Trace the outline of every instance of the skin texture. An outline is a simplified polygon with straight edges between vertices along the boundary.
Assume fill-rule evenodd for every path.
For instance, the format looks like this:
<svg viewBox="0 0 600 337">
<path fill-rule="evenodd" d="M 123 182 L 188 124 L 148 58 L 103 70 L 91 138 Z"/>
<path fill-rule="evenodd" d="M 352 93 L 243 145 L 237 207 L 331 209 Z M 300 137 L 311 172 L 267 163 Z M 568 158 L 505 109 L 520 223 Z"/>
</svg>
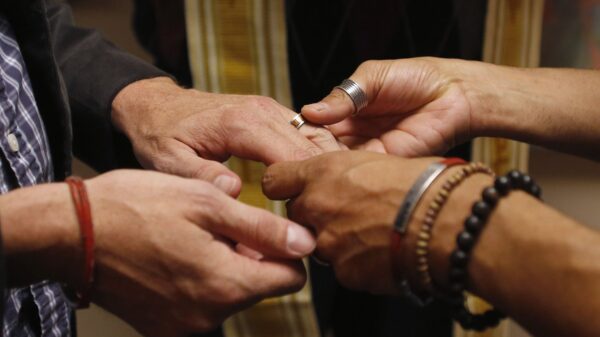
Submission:
<svg viewBox="0 0 600 337">
<path fill-rule="evenodd" d="M 124 319 L 147 336 L 175 336 L 210 330 L 230 315 L 264 298 L 298 290 L 305 282 L 305 272 L 299 259 L 310 253 L 315 245 L 314 238 L 305 228 L 267 212 L 247 206 L 233 199 L 240 193 L 241 179 L 220 162 L 232 155 L 269 164 L 279 161 L 305 159 L 318 154 L 343 148 L 327 129 L 308 123 L 298 131 L 288 123 L 296 114 L 267 97 L 211 94 L 182 88 L 168 78 L 155 78 L 131 83 L 118 93 L 112 104 L 113 125 L 130 139 L 137 158 L 143 167 L 195 180 L 138 171 L 121 171 L 100 176 L 87 182 L 95 225 L 96 276 L 92 300 Z M 19 190 L 0 197 L 0 205 L 10 284 L 29 284 L 37 280 L 50 279 L 77 286 L 83 262 L 79 239 L 79 230 L 65 185 L 54 184 Z"/>
<path fill-rule="evenodd" d="M 288 216 L 298 222 L 314 229 L 318 235 L 317 250 L 320 258 L 331 263 L 340 282 L 349 288 L 368 289 L 377 293 L 389 293 L 394 288 L 388 266 L 390 227 L 407 187 L 433 159 L 429 158 L 419 159 L 419 165 L 415 165 L 408 171 L 394 166 L 402 159 L 369 152 L 354 152 L 347 156 L 341 151 L 328 156 L 305 162 L 301 165 L 291 162 L 282 163 L 270 167 L 263 179 L 263 189 L 268 198 L 281 199 L 292 199 L 288 204 Z M 353 270 L 359 264 L 368 278 L 362 278 Z M 389 181 L 383 180 L 382 176 L 389 177 Z M 397 185 L 388 183 L 397 180 Z"/>
<path fill-rule="evenodd" d="M 469 289 L 492 303 L 512 317 L 537 336 L 597 336 L 600 332 L 600 323 L 594 316 L 600 308 L 600 234 L 579 224 L 522 192 L 512 192 L 493 212 L 473 252 L 469 267 Z M 416 178 L 428 164 L 440 158 L 405 159 L 369 152 L 354 151 L 329 153 L 305 161 L 273 164 L 267 171 L 263 183 L 264 193 L 274 199 L 291 199 L 288 205 L 290 219 L 314 229 L 317 235 L 317 252 L 322 259 L 331 263 L 340 282 L 349 288 L 377 293 L 398 294 L 398 289 L 394 286 L 390 263 L 390 237 L 392 225 L 404 196 Z M 492 183 L 492 177 L 477 173 L 454 190 L 436 221 L 430 246 L 430 267 L 435 282 L 443 287 L 447 285 L 448 257 L 456 244 L 455 239 L 474 201 L 478 200 L 481 190 Z M 409 230 L 402 242 L 401 258 L 403 271 L 414 285 L 416 278 L 416 235 L 429 203 L 444 182 L 459 166 L 446 171 L 425 194 L 409 224 Z"/>
<path fill-rule="evenodd" d="M 198 178 L 211 182 L 230 195 L 237 196 L 241 188 L 241 180 L 237 175 L 220 163 L 232 155 L 269 164 L 280 161 L 305 159 L 317 154 L 341 149 L 336 140 L 327 129 L 307 124 L 298 131 L 288 122 L 297 114 L 269 98 L 258 96 L 230 95 L 206 93 L 191 89 L 183 89 L 167 78 L 156 78 L 132 83 L 123 89 L 116 97 L 113 103 L 112 119 L 114 125 L 128 136 L 132 143 L 137 160 L 146 168 L 190 178 Z"/>
<path fill-rule="evenodd" d="M 352 148 L 410 157 L 440 154 L 455 145 L 478 136 L 498 136 L 532 143 L 598 160 L 600 156 L 600 116 L 597 112 L 600 98 L 592 88 L 600 86 L 600 72 L 588 70 L 552 69 L 520 69 L 467 61 L 426 58 L 390 61 L 370 61 L 362 64 L 350 78 L 361 86 L 369 98 L 369 106 L 353 118 L 354 107 L 349 97 L 336 88 L 320 102 L 305 106 L 301 112 L 310 121 L 328 126 L 332 133 Z M 521 192 L 513 192 L 501 202 L 493 213 L 473 252 L 469 267 L 469 288 L 507 313 L 537 336 L 597 336 L 600 332 L 600 322 L 593 316 L 600 308 L 600 235 Z M 398 292 L 393 285 L 389 262 L 389 234 L 400 203 L 427 159 L 409 160 L 359 152 L 327 154 L 301 162 L 275 164 L 268 169 L 263 184 L 265 193 L 274 198 L 292 198 L 289 204 L 291 218 L 316 230 L 318 254 L 332 263 L 341 282 L 352 288 L 392 294 Z M 443 287 L 447 284 L 448 258 L 464 220 L 483 188 L 491 184 L 493 178 L 478 174 L 468 179 L 452 193 L 437 219 L 430 245 L 430 266 L 434 281 Z M 432 186 L 416 209 L 403 242 L 402 261 L 405 274 L 414 285 L 416 279 L 416 236 L 428 205 L 447 177 L 457 168 L 449 168 Z"/>
<path fill-rule="evenodd" d="M 303 107 L 302 114 L 309 120 L 318 124 L 327 124 L 334 135 L 341 138 L 347 145 L 353 148 L 413 157 L 442 153 L 467 139 L 471 131 L 471 109 L 467 100 L 465 88 L 454 80 L 451 75 L 440 70 L 441 65 L 426 58 L 398 61 L 368 61 L 362 64 L 351 77 L 366 92 L 370 104 L 355 117 L 351 117 L 354 107 L 349 97 L 339 89 L 335 89 L 320 102 Z"/>
<path fill-rule="evenodd" d="M 129 170 L 111 172 L 86 181 L 93 216 L 95 236 L 95 278 L 92 294 L 93 301 L 122 318 L 142 333 L 149 336 L 183 336 L 212 329 L 230 315 L 264 298 L 299 290 L 305 282 L 306 275 L 300 259 L 312 251 L 315 243 L 310 232 L 299 225 L 265 211 L 239 203 L 209 183 L 195 179 L 185 179 L 160 173 Z M 14 285 L 29 284 L 46 278 L 78 287 L 83 266 L 79 228 L 67 184 L 49 184 L 18 190 L 0 197 L 1 221 L 9 284 Z M 237 242 L 262 253 L 261 259 L 254 259 L 237 253 L 234 246 Z"/>
<path fill-rule="evenodd" d="M 369 98 L 369 106 L 355 117 L 351 117 L 354 107 L 350 99 L 340 89 L 335 89 L 320 102 L 303 107 L 302 113 L 305 118 L 317 124 L 329 125 L 329 130 L 352 148 L 361 149 L 410 157 L 442 154 L 453 146 L 478 136 L 503 137 L 518 140 L 588 157 L 595 160 L 600 158 L 600 148 L 593 145 L 600 143 L 600 116 L 596 108 L 600 103 L 600 97 L 591 89 L 600 86 L 600 73 L 595 70 L 551 69 L 524 69 L 500 66 L 470 61 L 432 58 L 416 58 L 412 59 L 381 61 L 368 61 L 362 64 L 350 78 L 360 85 Z"/>
</svg>

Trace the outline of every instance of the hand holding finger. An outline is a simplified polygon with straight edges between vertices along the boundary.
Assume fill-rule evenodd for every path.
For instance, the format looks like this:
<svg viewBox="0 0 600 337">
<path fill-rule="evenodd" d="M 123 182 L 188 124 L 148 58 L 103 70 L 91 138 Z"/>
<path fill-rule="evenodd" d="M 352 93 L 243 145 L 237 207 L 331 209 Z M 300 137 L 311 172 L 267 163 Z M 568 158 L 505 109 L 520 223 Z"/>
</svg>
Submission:
<svg viewBox="0 0 600 337">
<path fill-rule="evenodd" d="M 273 200 L 281 200 L 293 198 L 295 197 L 303 191 L 305 185 L 305 181 L 302 169 L 304 162 L 281 162 L 268 167 L 263 177 L 262 184 L 263 193 L 269 198 Z"/>
</svg>

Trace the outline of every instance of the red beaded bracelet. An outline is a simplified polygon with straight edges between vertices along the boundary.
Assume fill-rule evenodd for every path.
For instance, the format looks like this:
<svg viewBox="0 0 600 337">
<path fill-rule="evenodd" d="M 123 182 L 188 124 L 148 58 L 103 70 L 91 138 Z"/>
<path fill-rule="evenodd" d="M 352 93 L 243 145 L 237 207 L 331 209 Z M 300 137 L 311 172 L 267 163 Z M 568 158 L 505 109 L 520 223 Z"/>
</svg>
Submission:
<svg viewBox="0 0 600 337">
<path fill-rule="evenodd" d="M 75 293 L 77 308 L 85 308 L 89 307 L 90 301 L 90 294 L 94 278 L 94 237 L 93 224 L 91 214 L 91 209 L 84 182 L 80 177 L 70 176 L 65 181 L 69 187 L 77 215 L 81 233 L 81 238 L 84 254 L 84 265 L 81 284 L 79 289 Z"/>
</svg>

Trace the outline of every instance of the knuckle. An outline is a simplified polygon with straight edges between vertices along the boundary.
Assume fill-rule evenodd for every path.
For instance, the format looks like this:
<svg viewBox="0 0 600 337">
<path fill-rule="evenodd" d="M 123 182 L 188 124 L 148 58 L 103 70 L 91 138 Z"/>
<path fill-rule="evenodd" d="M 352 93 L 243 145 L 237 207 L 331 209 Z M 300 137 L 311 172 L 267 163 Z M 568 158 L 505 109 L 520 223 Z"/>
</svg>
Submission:
<svg viewBox="0 0 600 337">
<path fill-rule="evenodd" d="M 319 147 L 312 145 L 311 146 L 307 146 L 305 149 L 305 150 L 307 154 L 308 152 L 309 158 L 317 156 L 323 153 L 323 149 L 322 151 Z"/>
<path fill-rule="evenodd" d="M 311 158 L 308 165 L 303 165 L 302 169 L 309 170 L 310 172 L 301 172 L 307 174 L 311 172 L 314 172 L 319 174 L 319 176 L 326 176 L 331 174 L 331 172 L 335 170 L 340 163 L 340 157 L 338 152 L 329 152 L 325 153 L 321 153 L 312 157 Z"/>
<path fill-rule="evenodd" d="M 297 211 L 308 212 L 312 210 L 316 211 L 320 213 L 322 207 L 322 203 L 326 198 L 321 191 L 316 190 L 315 192 L 308 191 L 307 197 L 302 198 L 297 200 L 297 201 L 294 205 L 294 210 Z"/>
<path fill-rule="evenodd" d="M 241 288 L 231 283 L 227 282 L 220 286 L 220 291 L 218 292 L 218 296 L 220 299 L 220 304 L 229 310 L 234 307 L 236 307 L 243 303 L 247 301 L 247 295 L 245 291 Z"/>
<path fill-rule="evenodd" d="M 351 101 L 349 97 L 340 89 L 339 88 L 335 88 L 332 91 L 329 96 L 336 99 L 341 100 L 347 99 L 350 101 Z"/>
<path fill-rule="evenodd" d="M 329 203 L 328 199 L 332 199 L 326 195 L 322 193 L 309 197 L 305 198 L 300 202 L 292 207 L 292 214 L 301 216 L 304 219 L 311 225 L 316 227 L 318 230 L 331 216 L 331 208 L 324 204 Z"/>
<path fill-rule="evenodd" d="M 316 249 L 318 252 L 319 256 L 321 256 L 328 261 L 332 262 L 337 260 L 337 255 L 340 251 L 336 248 L 338 245 L 337 240 L 328 230 L 323 230 L 319 235 L 317 239 L 317 244 Z"/>
<path fill-rule="evenodd" d="M 220 110 L 219 117 L 220 115 L 222 121 L 226 123 L 232 123 L 236 122 L 237 119 L 239 119 L 240 112 L 237 106 L 231 105 L 232 104 L 228 104 L 220 107 L 221 112 Z"/>
<path fill-rule="evenodd" d="M 248 104 L 252 107 L 258 110 L 258 112 L 263 112 L 272 110 L 272 108 L 279 104 L 272 98 L 264 96 L 260 96 L 257 95 L 253 96 L 249 96 L 248 99 Z"/>
<path fill-rule="evenodd" d="M 382 64 L 382 61 L 372 60 L 367 60 L 360 64 L 355 73 L 356 75 L 365 74 L 371 74 L 379 72 L 380 69 Z"/>
<path fill-rule="evenodd" d="M 314 156 L 311 152 L 306 149 L 298 148 L 297 148 L 293 150 L 293 158 L 300 161 L 312 158 Z"/>
<path fill-rule="evenodd" d="M 169 156 L 157 156 L 152 162 L 150 167 L 151 167 L 160 172 L 171 173 L 173 169 L 173 163 L 170 159 Z"/>
<path fill-rule="evenodd" d="M 227 107 L 222 107 L 220 115 L 221 125 L 225 125 L 229 127 L 240 127 L 238 126 L 244 122 L 240 119 L 244 116 L 243 115 L 240 110 L 237 106 L 228 105 Z"/>
<path fill-rule="evenodd" d="M 250 103 L 240 104 L 242 105 L 229 106 L 228 108 L 224 109 L 221 115 L 221 124 L 229 131 L 229 135 L 236 135 L 237 133 L 251 131 L 256 125 L 260 124 L 263 118 L 251 99 Z"/>
<path fill-rule="evenodd" d="M 435 63 L 436 59 L 435 57 L 429 56 L 424 56 L 416 58 L 413 60 L 421 62 L 425 64 L 430 64 Z"/>
<path fill-rule="evenodd" d="M 210 179 L 211 174 L 213 173 L 209 165 L 203 165 L 193 168 L 191 171 L 191 177 L 195 178 L 204 179 Z"/>
<path fill-rule="evenodd" d="M 210 219 L 213 221 L 202 221 L 200 224 L 209 228 L 221 221 L 220 220 L 221 209 L 223 208 L 223 203 L 220 197 L 221 193 L 217 188 L 208 182 L 200 181 L 196 181 L 188 187 L 192 189 L 187 198 L 190 212 L 191 212 L 194 219 Z"/>
<path fill-rule="evenodd" d="M 173 152 L 172 144 L 165 139 L 167 138 L 159 138 L 152 141 L 151 144 L 153 148 L 153 152 L 162 155 L 154 155 L 150 156 L 140 155 L 137 156 L 140 163 L 143 167 L 147 168 L 151 168 L 161 172 L 165 172 L 169 173 L 173 172 L 176 166 L 173 160 L 173 156 L 171 155 Z"/>
<path fill-rule="evenodd" d="M 333 140 L 334 138 L 330 131 L 325 128 L 321 127 L 317 127 L 312 133 L 312 137 L 318 140 Z"/>
<path fill-rule="evenodd" d="M 361 63 L 358 68 L 362 70 L 364 69 L 365 70 L 371 69 L 377 66 L 380 62 L 381 61 L 372 60 L 368 60 Z"/>
</svg>

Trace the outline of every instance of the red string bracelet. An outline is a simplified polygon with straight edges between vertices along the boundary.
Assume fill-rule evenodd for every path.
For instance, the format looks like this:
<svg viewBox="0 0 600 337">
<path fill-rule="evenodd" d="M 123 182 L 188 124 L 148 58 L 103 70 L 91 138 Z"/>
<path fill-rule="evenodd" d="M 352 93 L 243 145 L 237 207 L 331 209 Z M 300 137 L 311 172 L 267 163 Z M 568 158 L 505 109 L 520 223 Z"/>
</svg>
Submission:
<svg viewBox="0 0 600 337">
<path fill-rule="evenodd" d="M 94 279 L 94 237 L 93 224 L 91 214 L 91 209 L 85 185 L 82 179 L 78 177 L 72 176 L 65 180 L 69 187 L 77 215 L 81 233 L 81 238 L 84 254 L 84 267 L 80 287 L 75 293 L 77 308 L 88 308 L 90 303 L 90 294 Z"/>
</svg>

